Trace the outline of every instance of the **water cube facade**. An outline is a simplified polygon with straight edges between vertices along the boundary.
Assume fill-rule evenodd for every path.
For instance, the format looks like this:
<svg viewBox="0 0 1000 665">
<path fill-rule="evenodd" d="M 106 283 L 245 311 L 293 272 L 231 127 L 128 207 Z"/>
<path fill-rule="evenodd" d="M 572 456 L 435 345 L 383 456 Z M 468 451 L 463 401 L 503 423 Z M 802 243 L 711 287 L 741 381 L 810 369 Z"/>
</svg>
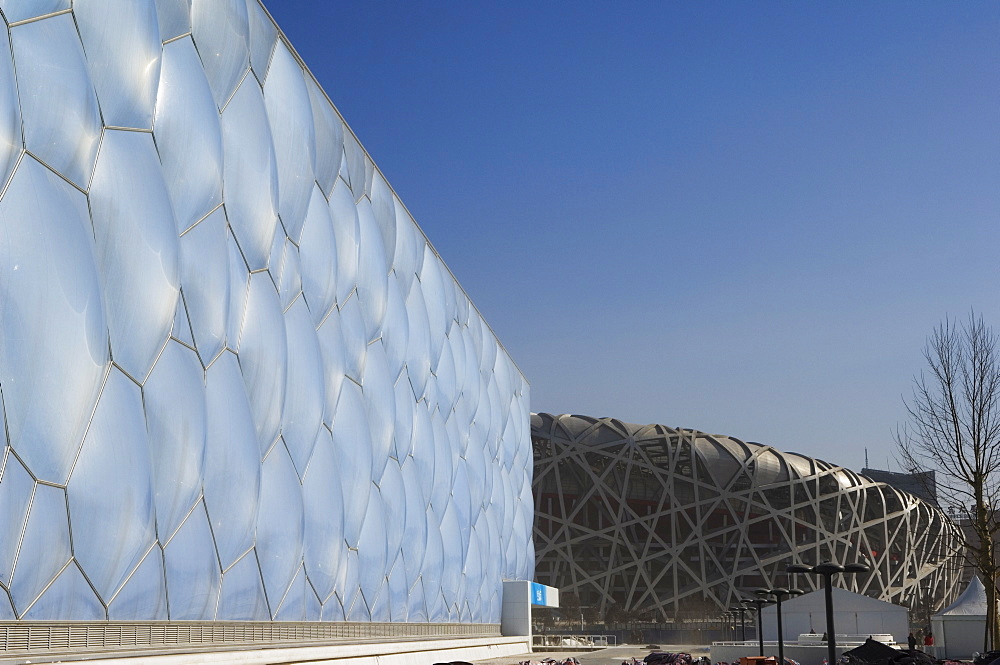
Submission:
<svg viewBox="0 0 1000 665">
<path fill-rule="evenodd" d="M 530 431 L 527 384 L 497 339 L 262 6 L 252 0 L 0 0 L 0 389 L 3 454 L 0 499 L 0 620 L 292 620 L 499 623 L 502 579 L 530 579 L 533 569 Z"/>
</svg>

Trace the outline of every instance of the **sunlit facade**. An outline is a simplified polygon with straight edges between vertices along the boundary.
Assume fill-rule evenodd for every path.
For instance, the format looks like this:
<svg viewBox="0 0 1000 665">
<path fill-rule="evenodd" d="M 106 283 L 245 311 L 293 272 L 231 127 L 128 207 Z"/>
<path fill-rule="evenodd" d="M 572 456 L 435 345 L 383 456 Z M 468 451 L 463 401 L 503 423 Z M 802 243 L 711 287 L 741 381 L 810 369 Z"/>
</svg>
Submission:
<svg viewBox="0 0 1000 665">
<path fill-rule="evenodd" d="M 528 386 L 517 368 L 362 146 L 259 3 L 241 0 L 0 0 L 0 386 L 3 465 L 0 481 L 0 620 L 190 620 L 414 622 L 499 624 L 503 579 L 532 579 L 533 561 Z"/>
<path fill-rule="evenodd" d="M 536 504 L 535 539 L 538 581 L 577 596 L 580 603 L 606 617 L 612 608 L 655 622 L 698 613 L 714 617 L 764 586 L 816 590 L 819 580 L 803 574 L 791 580 L 784 570 L 789 563 L 869 562 L 873 571 L 836 581 L 839 586 L 896 604 L 937 606 L 954 598 L 958 590 L 960 533 L 946 515 L 930 503 L 827 462 L 737 439 L 659 425 L 633 425 L 611 418 L 539 414 L 531 416 L 535 460 L 534 493 Z"/>
</svg>

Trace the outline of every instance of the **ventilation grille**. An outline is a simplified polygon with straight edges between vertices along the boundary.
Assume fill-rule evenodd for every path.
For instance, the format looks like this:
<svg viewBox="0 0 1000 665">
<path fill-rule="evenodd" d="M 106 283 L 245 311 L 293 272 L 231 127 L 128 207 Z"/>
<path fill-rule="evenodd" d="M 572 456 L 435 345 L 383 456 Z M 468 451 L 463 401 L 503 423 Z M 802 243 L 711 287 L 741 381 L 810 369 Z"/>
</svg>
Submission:
<svg viewBox="0 0 1000 665">
<path fill-rule="evenodd" d="M 390 638 L 411 639 L 500 637 L 500 625 L 490 624 L 351 623 L 279 622 L 21 622 L 0 622 L 0 654 L 25 653 L 97 651 L 102 650 L 159 650 L 172 648 L 277 644 L 346 641 Z"/>
</svg>

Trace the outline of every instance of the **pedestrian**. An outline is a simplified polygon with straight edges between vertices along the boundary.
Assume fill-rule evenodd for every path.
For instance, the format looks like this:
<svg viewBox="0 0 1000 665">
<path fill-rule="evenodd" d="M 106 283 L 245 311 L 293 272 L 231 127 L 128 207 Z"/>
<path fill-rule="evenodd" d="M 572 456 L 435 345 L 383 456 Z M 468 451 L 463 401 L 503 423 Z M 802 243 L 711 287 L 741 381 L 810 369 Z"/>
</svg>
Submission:
<svg viewBox="0 0 1000 665">
<path fill-rule="evenodd" d="M 924 647 L 934 646 L 934 641 L 933 635 L 929 630 L 924 639 Z"/>
<path fill-rule="evenodd" d="M 916 638 L 912 631 L 908 634 L 908 648 L 911 653 L 916 650 L 917 642 Z"/>
</svg>

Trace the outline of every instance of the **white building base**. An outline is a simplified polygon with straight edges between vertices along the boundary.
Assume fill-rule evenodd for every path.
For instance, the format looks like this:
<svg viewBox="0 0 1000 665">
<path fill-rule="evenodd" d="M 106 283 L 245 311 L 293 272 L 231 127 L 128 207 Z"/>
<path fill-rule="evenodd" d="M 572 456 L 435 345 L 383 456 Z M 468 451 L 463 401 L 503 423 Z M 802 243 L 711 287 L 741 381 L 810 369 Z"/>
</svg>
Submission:
<svg viewBox="0 0 1000 665">
<path fill-rule="evenodd" d="M 121 653 L 98 656 L 88 654 L 79 662 L 89 665 L 292 665 L 302 663 L 313 665 L 429 665 L 440 662 L 469 661 L 526 654 L 531 652 L 530 637 L 521 636 L 440 640 L 417 640 L 394 642 L 380 642 L 294 647 L 284 645 L 272 648 L 245 649 L 228 651 L 193 651 L 151 654 L 135 654 Z M 29 657 L 31 663 L 62 662 L 77 660 L 69 654 L 62 654 L 50 660 L 36 656 Z M 0 663 L 9 662 L 0 655 Z"/>
</svg>

